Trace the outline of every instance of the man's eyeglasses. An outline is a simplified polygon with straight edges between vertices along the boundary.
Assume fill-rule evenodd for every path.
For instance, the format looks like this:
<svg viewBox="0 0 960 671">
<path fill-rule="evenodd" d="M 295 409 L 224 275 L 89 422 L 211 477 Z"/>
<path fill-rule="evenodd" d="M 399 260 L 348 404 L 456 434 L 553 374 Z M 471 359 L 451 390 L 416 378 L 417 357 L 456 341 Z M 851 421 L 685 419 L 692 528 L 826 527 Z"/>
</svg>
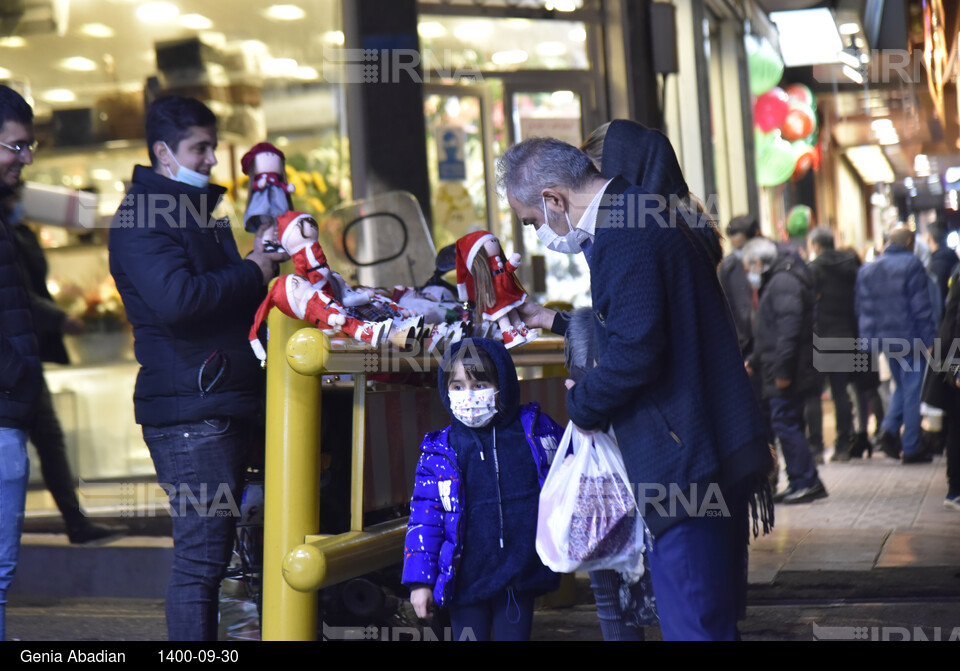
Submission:
<svg viewBox="0 0 960 671">
<path fill-rule="evenodd" d="M 38 143 L 36 140 L 28 144 L 21 144 L 11 145 L 0 141 L 0 146 L 1 146 L 19 155 L 29 151 L 31 154 L 36 153 L 38 147 Z"/>
</svg>

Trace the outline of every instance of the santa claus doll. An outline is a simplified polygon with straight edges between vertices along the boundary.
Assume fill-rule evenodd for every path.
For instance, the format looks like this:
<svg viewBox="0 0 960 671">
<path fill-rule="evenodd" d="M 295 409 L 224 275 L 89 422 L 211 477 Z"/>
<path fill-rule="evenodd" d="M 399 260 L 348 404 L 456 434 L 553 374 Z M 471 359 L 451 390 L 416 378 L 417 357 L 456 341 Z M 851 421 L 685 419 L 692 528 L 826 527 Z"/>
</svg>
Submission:
<svg viewBox="0 0 960 671">
<path fill-rule="evenodd" d="M 511 348 L 535 339 L 538 335 L 526 327 L 516 309 L 525 302 L 527 295 L 514 274 L 521 261 L 520 255 L 515 253 L 506 262 L 498 239 L 486 231 L 477 231 L 460 238 L 456 244 L 456 268 L 458 297 L 462 301 L 471 301 L 475 303 L 477 313 L 482 315 L 483 320 L 496 323 L 500 327 L 505 347 Z"/>
<path fill-rule="evenodd" d="M 285 157 L 283 152 L 270 143 L 263 142 L 255 145 L 241 158 L 241 169 L 249 178 L 249 196 L 244 218 L 245 229 L 253 233 L 270 220 L 292 209 L 291 195 L 294 191 L 294 186 L 286 182 L 285 167 Z"/>
<path fill-rule="evenodd" d="M 317 289 L 305 278 L 294 274 L 281 276 L 274 282 L 267 296 L 257 310 L 254 322 L 249 333 L 249 341 L 254 352 L 261 361 L 266 360 L 266 351 L 258 336 L 259 329 L 272 307 L 276 307 L 287 316 L 309 322 L 326 333 L 333 335 L 339 330 L 358 341 L 373 346 L 378 346 L 390 335 L 392 322 L 388 320 L 377 322 L 363 322 L 347 315 L 342 308 Z M 405 341 L 411 334 L 404 334 Z"/>
</svg>

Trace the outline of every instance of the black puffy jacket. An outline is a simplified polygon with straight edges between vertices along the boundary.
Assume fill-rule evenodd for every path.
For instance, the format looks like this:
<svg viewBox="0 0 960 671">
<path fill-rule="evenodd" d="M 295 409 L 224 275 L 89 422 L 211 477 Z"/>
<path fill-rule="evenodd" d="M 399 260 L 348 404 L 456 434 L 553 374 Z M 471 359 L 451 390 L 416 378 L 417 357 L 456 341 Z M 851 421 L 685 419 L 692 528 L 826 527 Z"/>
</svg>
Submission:
<svg viewBox="0 0 960 671">
<path fill-rule="evenodd" d="M 857 276 L 861 263 L 855 252 L 851 250 L 831 250 L 824 251 L 809 263 L 809 269 L 814 282 L 814 289 L 816 293 L 816 309 L 814 329 L 819 336 L 838 338 L 842 337 L 853 338 L 857 336 L 857 319 L 855 311 L 855 287 Z"/>
<path fill-rule="evenodd" d="M 248 333 L 256 310 L 265 293 L 261 271 L 255 263 L 241 259 L 228 221 L 216 221 L 210 216 L 225 189 L 214 185 L 202 190 L 164 177 L 143 166 L 135 167 L 132 184 L 114 218 L 109 241 L 110 267 L 134 332 L 136 357 L 141 366 L 134 394 L 135 416 L 139 424 L 168 425 L 217 418 L 255 419 L 262 409 L 263 374 L 249 344 Z"/>
<path fill-rule="evenodd" d="M 814 299 L 813 283 L 805 264 L 799 256 L 782 251 L 763 277 L 755 326 L 754 352 L 750 360 L 751 365 L 762 374 L 764 395 L 769 397 L 813 394 L 820 387 L 821 379 L 813 365 L 813 321 Z M 790 385 L 782 390 L 777 388 L 776 379 L 792 381 Z"/>
<path fill-rule="evenodd" d="M 0 427 L 26 429 L 31 425 L 35 410 L 35 403 L 40 391 L 42 380 L 42 368 L 28 298 L 16 257 L 16 253 L 9 226 L 0 211 Z"/>
</svg>

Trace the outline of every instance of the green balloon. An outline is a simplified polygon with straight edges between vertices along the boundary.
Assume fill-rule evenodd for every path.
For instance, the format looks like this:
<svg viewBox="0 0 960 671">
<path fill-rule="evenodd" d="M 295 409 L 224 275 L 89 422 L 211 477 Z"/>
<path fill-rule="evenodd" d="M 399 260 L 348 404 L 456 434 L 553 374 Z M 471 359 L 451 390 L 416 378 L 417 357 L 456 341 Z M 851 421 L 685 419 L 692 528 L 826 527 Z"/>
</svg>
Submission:
<svg viewBox="0 0 960 671">
<path fill-rule="evenodd" d="M 779 83 L 784 71 L 784 64 L 780 56 L 767 39 L 761 39 L 751 35 L 746 37 L 746 46 L 749 74 L 749 81 L 751 92 L 754 96 L 759 96 L 768 91 Z"/>
<path fill-rule="evenodd" d="M 795 157 L 792 145 L 781 137 L 778 129 L 757 138 L 756 149 L 757 182 L 760 187 L 776 186 L 785 182 L 792 176 L 795 168 Z"/>
<path fill-rule="evenodd" d="M 810 228 L 813 217 L 812 209 L 808 206 L 804 205 L 796 205 L 789 211 L 786 227 L 788 235 L 792 237 L 801 237 L 806 235 Z"/>
</svg>

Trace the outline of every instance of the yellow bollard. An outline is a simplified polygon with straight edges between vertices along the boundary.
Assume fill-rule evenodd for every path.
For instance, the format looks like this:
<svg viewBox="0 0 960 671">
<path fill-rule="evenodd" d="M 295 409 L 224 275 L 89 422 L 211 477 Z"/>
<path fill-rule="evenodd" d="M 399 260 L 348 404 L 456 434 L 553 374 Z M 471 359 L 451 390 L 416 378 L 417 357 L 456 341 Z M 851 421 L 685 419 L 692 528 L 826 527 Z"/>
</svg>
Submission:
<svg viewBox="0 0 960 671">
<path fill-rule="evenodd" d="M 321 403 L 321 378 L 317 375 L 304 376 L 294 371 L 288 364 L 286 348 L 288 339 L 304 323 L 290 319 L 274 309 L 268 319 L 270 337 L 267 349 L 267 408 L 264 551 L 262 585 L 262 639 L 266 641 L 287 640 L 314 641 L 317 633 L 317 592 L 304 593 L 294 590 L 284 580 L 282 563 L 289 552 L 303 544 L 307 535 L 316 534 L 319 528 L 319 446 Z M 312 343 L 318 350 L 311 353 L 321 360 L 325 337 L 318 333 L 323 340 Z"/>
</svg>

